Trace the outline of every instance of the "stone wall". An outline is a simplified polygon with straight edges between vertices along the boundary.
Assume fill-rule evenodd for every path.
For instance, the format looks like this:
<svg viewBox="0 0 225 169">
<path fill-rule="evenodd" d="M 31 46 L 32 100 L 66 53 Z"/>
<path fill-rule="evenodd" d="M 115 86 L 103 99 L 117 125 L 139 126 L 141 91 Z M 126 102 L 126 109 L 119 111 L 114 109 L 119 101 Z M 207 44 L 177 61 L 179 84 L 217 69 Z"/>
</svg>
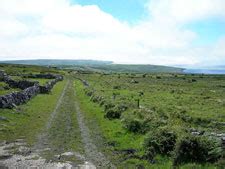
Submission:
<svg viewBox="0 0 225 169">
<path fill-rule="evenodd" d="M 35 86 L 29 87 L 20 92 L 15 92 L 2 96 L 0 96 L 0 108 L 12 108 L 16 106 L 17 105 L 19 105 L 25 103 L 33 97 L 37 95 L 40 91 L 40 89 L 38 85 L 33 85 Z"/>
<path fill-rule="evenodd" d="M 49 93 L 54 86 L 58 81 L 62 81 L 63 80 L 63 76 L 58 75 L 58 77 L 57 75 L 55 79 L 50 81 L 44 86 L 39 86 L 40 88 L 40 93 Z"/>
<path fill-rule="evenodd" d="M 52 79 L 54 76 L 54 79 L 50 81 L 45 85 L 44 86 L 40 86 L 38 82 L 32 82 L 24 80 L 20 81 L 16 81 L 10 78 L 4 71 L 0 71 L 0 81 L 4 81 L 5 83 L 9 84 L 10 87 L 19 88 L 23 90 L 19 92 L 15 92 L 2 96 L 0 96 L 0 108 L 12 108 L 18 105 L 25 103 L 33 97 L 37 95 L 39 93 L 49 93 L 56 83 L 63 80 L 63 76 L 59 75 L 45 74 L 41 75 L 32 75 L 32 78 L 47 78 Z"/>
<path fill-rule="evenodd" d="M 23 75 L 24 78 L 38 78 L 51 79 L 55 79 L 62 76 L 58 75 L 47 73 L 49 74 L 31 74 Z"/>
</svg>

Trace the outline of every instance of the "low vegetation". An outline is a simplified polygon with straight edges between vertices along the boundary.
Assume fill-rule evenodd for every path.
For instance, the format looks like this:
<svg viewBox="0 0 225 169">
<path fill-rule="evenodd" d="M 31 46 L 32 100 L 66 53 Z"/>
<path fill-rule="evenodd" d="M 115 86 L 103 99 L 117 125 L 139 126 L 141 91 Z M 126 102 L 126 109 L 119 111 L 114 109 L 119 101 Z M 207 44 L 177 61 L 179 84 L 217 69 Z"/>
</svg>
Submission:
<svg viewBox="0 0 225 169">
<path fill-rule="evenodd" d="M 225 114 L 223 93 L 225 92 L 225 77 L 222 75 L 168 74 L 118 74 L 116 73 L 112 74 L 92 73 L 86 74 L 78 73 L 73 76 L 79 79 L 88 82 L 89 86 L 83 85 L 81 81 L 77 80 L 76 85 L 80 100 L 86 104 L 82 106 L 85 112 L 96 112 L 88 118 L 95 118 L 100 127 L 104 137 L 109 144 L 109 150 L 118 152 L 118 159 L 122 157 L 123 161 L 120 165 L 122 167 L 126 165 L 152 168 L 156 168 L 162 165 L 168 168 L 175 166 L 185 167 L 192 166 L 203 168 L 210 168 L 213 166 L 221 166 L 221 161 L 224 161 L 224 150 L 222 144 L 225 131 L 224 120 Z M 84 108 L 87 104 L 89 108 Z"/>
</svg>

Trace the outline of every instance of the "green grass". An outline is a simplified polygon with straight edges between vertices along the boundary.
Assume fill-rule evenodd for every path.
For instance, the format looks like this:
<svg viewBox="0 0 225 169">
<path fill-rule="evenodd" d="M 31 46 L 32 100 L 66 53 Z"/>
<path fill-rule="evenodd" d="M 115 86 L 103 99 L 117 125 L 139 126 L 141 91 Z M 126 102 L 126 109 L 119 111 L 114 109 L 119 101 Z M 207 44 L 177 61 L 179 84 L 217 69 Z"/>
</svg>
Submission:
<svg viewBox="0 0 225 169">
<path fill-rule="evenodd" d="M 48 82 L 52 80 L 51 79 L 47 79 L 35 78 L 26 78 L 26 80 L 31 81 L 35 81 L 39 82 L 40 85 L 44 85 Z"/>
<path fill-rule="evenodd" d="M 57 83 L 50 94 L 40 94 L 35 97 L 27 103 L 23 105 L 18 106 L 17 108 L 11 109 L 1 109 L 0 114 L 0 116 L 6 117 L 9 121 L 0 121 L 0 140 L 6 140 L 11 141 L 17 139 L 24 136 L 28 143 L 33 144 L 36 140 L 36 136 L 44 129 L 50 115 L 54 109 L 54 108 L 61 93 L 65 84 L 65 81 Z"/>
<path fill-rule="evenodd" d="M 30 81 L 39 82 L 40 85 L 44 85 L 49 81 L 52 79 L 37 78 L 24 78 L 20 76 L 10 76 L 12 79 L 17 81 L 21 80 L 25 80 Z"/>
<path fill-rule="evenodd" d="M 9 94 L 13 92 L 20 91 L 20 89 L 15 88 L 11 88 L 4 82 L 0 82 L 0 95 L 4 95 Z M 5 89 L 6 86 L 8 89 Z"/>
<path fill-rule="evenodd" d="M 14 76 L 20 75 L 23 74 L 28 74 L 33 73 L 31 74 L 48 73 L 62 74 L 66 73 L 62 70 L 56 68 L 40 66 L 28 65 L 11 64 L 6 64 L 0 63 L 0 70 L 4 70 L 7 74 Z"/>
</svg>

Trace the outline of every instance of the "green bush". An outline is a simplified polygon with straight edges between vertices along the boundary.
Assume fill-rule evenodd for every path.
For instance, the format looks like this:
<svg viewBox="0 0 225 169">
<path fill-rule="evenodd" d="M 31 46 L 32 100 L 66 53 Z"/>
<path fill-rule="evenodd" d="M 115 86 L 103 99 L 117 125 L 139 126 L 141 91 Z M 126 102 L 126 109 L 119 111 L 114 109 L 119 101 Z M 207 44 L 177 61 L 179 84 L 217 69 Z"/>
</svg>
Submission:
<svg viewBox="0 0 225 169">
<path fill-rule="evenodd" d="M 112 119 L 118 119 L 122 116 L 121 115 L 122 112 L 116 108 L 113 108 L 106 110 L 105 114 L 105 118 Z"/>
<path fill-rule="evenodd" d="M 165 118 L 162 116 L 157 112 L 151 111 L 144 109 L 136 109 L 132 111 L 124 114 L 122 122 L 124 127 L 125 128 L 129 131 L 131 132 L 144 134 L 150 130 L 153 130 L 159 127 L 159 126 L 163 126 L 166 125 L 167 121 L 163 119 Z"/>
<path fill-rule="evenodd" d="M 115 107 L 115 104 L 111 102 L 108 101 L 104 103 L 104 110 L 106 113 L 106 111 Z"/>
<path fill-rule="evenodd" d="M 148 133 L 145 138 L 144 143 L 145 154 L 148 159 L 153 159 L 156 154 L 169 155 L 174 150 L 177 138 L 177 136 L 175 132 L 174 132 L 170 129 L 166 127 L 162 127 L 164 128 L 159 128 L 155 130 Z"/>
<path fill-rule="evenodd" d="M 85 94 L 90 97 L 91 96 L 94 94 L 94 91 L 87 88 L 86 90 L 85 88 Z"/>
<path fill-rule="evenodd" d="M 117 89 L 117 90 L 121 89 L 121 86 L 120 86 L 116 85 L 118 86 L 113 86 L 113 89 Z"/>
<path fill-rule="evenodd" d="M 92 95 L 91 97 L 91 101 L 95 103 L 99 103 L 100 105 L 100 103 L 104 98 L 101 96 L 96 95 Z"/>
<path fill-rule="evenodd" d="M 140 110 L 134 110 L 134 111 L 126 113 L 123 117 L 122 124 L 123 122 L 124 129 L 125 127 L 128 131 L 136 133 L 145 133 L 149 128 L 149 122 L 148 118 L 145 118 L 145 117 L 144 113 Z M 147 116 L 147 114 L 145 115 Z"/>
<path fill-rule="evenodd" d="M 178 165 L 184 163 L 190 163 L 188 162 L 195 163 L 199 163 L 214 162 L 218 160 L 221 156 L 222 150 L 219 141 L 217 141 L 214 137 L 214 139 L 210 137 L 204 136 L 196 136 L 190 135 L 184 137 L 178 142 L 177 143 L 175 151 L 175 155 L 173 163 L 175 164 L 173 165 Z"/>
<path fill-rule="evenodd" d="M 124 126 L 128 131 L 136 133 L 144 133 L 145 126 L 144 128 L 143 123 L 143 121 L 139 119 L 135 118 L 127 118 L 123 120 Z"/>
</svg>

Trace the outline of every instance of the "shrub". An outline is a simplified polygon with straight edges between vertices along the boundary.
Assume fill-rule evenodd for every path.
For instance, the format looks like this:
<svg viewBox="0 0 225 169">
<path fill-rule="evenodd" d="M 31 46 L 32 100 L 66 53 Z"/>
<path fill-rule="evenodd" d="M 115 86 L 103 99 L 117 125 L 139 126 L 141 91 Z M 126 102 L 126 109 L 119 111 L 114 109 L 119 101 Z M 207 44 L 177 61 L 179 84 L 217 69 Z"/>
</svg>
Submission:
<svg viewBox="0 0 225 169">
<path fill-rule="evenodd" d="M 154 130 L 154 129 L 159 127 L 165 125 L 166 123 L 165 119 L 162 118 L 164 117 L 158 114 L 160 113 L 145 109 L 135 109 L 134 111 L 124 114 L 122 123 L 123 123 L 124 126 L 128 131 L 136 133 L 141 133 L 143 134 L 150 130 Z"/>
<path fill-rule="evenodd" d="M 95 103 L 99 103 L 99 105 L 104 98 L 101 96 L 96 95 L 92 95 L 91 97 L 91 101 Z"/>
<path fill-rule="evenodd" d="M 123 120 L 124 124 L 124 126 L 128 131 L 136 133 L 144 133 L 145 126 L 144 128 L 143 122 L 142 120 L 135 118 L 130 118 L 132 117 L 128 118 L 127 118 Z"/>
<path fill-rule="evenodd" d="M 85 92 L 86 95 L 90 97 L 91 96 L 94 94 L 94 91 L 89 89 L 86 89 Z"/>
<path fill-rule="evenodd" d="M 121 86 L 117 85 L 118 86 L 113 86 L 113 89 L 117 89 L 117 90 L 121 89 Z"/>
<path fill-rule="evenodd" d="M 136 80 L 132 79 L 130 83 L 134 83 L 135 84 L 140 83 Z"/>
<path fill-rule="evenodd" d="M 102 106 L 106 103 L 106 100 L 104 98 L 100 101 L 99 105 Z"/>
<path fill-rule="evenodd" d="M 176 133 L 166 127 L 162 128 L 159 128 L 154 131 L 149 132 L 146 137 L 144 141 L 144 147 L 146 156 L 148 159 L 152 159 L 156 154 L 168 155 L 174 150 L 177 138 L 177 137 Z"/>
<path fill-rule="evenodd" d="M 203 136 L 196 136 L 190 135 L 184 137 L 178 142 L 176 146 L 175 153 L 174 162 L 173 160 L 174 165 L 178 165 L 184 163 L 190 163 L 188 162 L 197 163 L 213 162 L 217 161 L 220 157 L 222 152 L 219 141 L 215 140 L 215 137 L 213 140 L 211 137 Z"/>
<path fill-rule="evenodd" d="M 120 111 L 116 108 L 112 108 L 107 110 L 106 109 L 105 118 L 112 119 L 119 119 L 121 116 L 121 111 Z"/>
<path fill-rule="evenodd" d="M 116 105 L 111 102 L 105 102 L 104 104 L 104 108 L 105 112 L 109 109 L 110 109 L 114 107 L 116 107 L 114 106 Z"/>
<path fill-rule="evenodd" d="M 123 119 L 122 123 L 123 121 L 124 129 L 125 127 L 128 131 L 136 133 L 145 133 L 149 128 L 149 120 L 150 122 L 149 118 L 146 118 L 147 114 L 145 114 L 146 112 L 144 113 L 140 110 L 135 110 L 133 111 L 128 113 L 124 115 Z"/>
<path fill-rule="evenodd" d="M 142 76 L 144 79 L 147 75 L 148 74 L 143 74 Z"/>
</svg>

